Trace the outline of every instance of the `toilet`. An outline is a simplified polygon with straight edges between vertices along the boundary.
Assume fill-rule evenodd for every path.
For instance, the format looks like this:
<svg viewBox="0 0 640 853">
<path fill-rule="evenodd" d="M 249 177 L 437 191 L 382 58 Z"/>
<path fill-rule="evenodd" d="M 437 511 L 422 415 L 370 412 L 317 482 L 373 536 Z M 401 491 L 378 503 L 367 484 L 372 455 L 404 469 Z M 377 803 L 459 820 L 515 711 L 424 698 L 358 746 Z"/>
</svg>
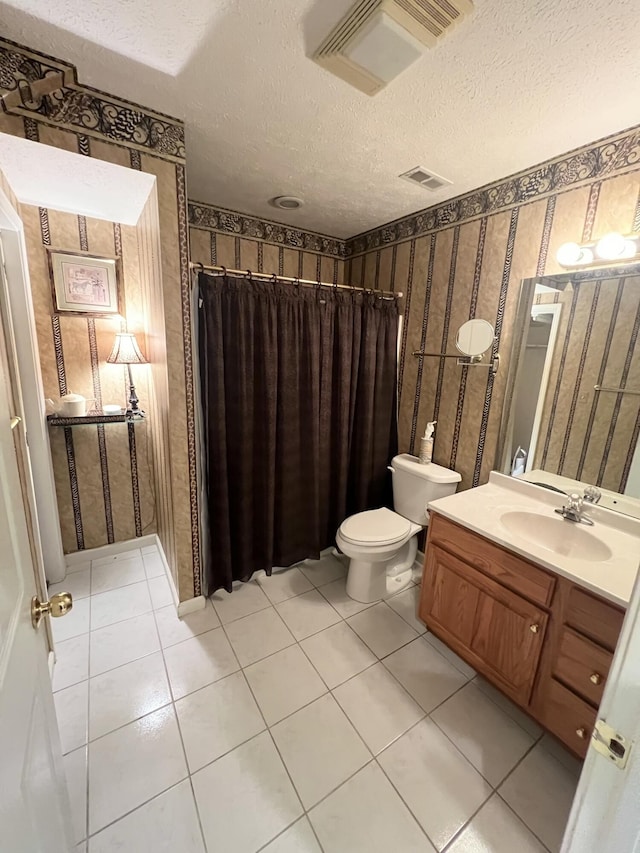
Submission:
<svg viewBox="0 0 640 853">
<path fill-rule="evenodd" d="M 429 502 L 455 493 L 461 474 L 433 463 L 423 465 L 413 455 L 401 454 L 394 457 L 389 468 L 392 472 L 394 511 L 384 507 L 355 514 L 343 521 L 336 535 L 336 542 L 340 550 L 350 558 L 346 588 L 349 597 L 363 603 L 375 602 L 399 591 L 411 582 L 412 570 L 417 550 L 417 534 L 429 523 L 426 508 Z"/>
</svg>

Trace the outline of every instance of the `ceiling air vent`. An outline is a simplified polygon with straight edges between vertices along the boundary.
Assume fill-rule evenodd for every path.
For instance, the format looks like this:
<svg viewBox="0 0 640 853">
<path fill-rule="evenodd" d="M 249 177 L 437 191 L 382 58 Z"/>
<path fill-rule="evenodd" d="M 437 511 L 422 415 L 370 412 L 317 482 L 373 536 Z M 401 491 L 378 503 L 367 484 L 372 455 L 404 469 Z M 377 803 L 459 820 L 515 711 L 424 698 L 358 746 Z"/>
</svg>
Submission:
<svg viewBox="0 0 640 853">
<path fill-rule="evenodd" d="M 473 8 L 471 0 L 359 0 L 326 38 L 313 56 L 315 62 L 368 95 L 374 95 L 421 56 L 425 48 L 432 46 Z"/>
<path fill-rule="evenodd" d="M 435 191 L 445 186 L 453 184 L 451 181 L 435 174 L 421 167 L 416 167 L 398 176 L 410 182 L 417 184 L 430 191 Z"/>
</svg>

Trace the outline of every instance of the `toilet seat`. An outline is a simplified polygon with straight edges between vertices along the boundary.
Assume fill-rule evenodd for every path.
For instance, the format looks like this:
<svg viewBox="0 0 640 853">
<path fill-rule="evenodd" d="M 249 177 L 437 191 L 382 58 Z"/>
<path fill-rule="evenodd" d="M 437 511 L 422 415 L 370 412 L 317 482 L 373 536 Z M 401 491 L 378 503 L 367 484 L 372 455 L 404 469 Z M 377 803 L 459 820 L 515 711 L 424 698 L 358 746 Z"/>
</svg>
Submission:
<svg viewBox="0 0 640 853">
<path fill-rule="evenodd" d="M 346 519 L 340 527 L 339 532 L 344 539 L 354 544 L 360 544 L 376 546 L 389 545 L 399 542 L 410 534 L 412 526 L 409 520 L 387 508 L 383 507 L 379 509 L 361 512 Z"/>
</svg>

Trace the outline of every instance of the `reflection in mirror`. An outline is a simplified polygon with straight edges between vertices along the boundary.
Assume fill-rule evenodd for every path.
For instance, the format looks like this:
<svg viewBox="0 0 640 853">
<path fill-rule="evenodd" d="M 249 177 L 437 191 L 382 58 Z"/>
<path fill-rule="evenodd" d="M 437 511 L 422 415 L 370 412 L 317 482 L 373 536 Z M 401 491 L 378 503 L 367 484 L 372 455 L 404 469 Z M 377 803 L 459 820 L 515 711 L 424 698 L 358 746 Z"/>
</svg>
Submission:
<svg viewBox="0 0 640 853">
<path fill-rule="evenodd" d="M 589 485 L 598 487 L 602 493 L 599 505 L 640 517 L 640 340 L 640 269 L 636 267 L 574 273 L 525 281 L 518 313 L 501 436 L 500 471 L 571 492 L 581 492 Z"/>
<path fill-rule="evenodd" d="M 470 356 L 479 356 L 486 352 L 492 345 L 495 333 L 494 328 L 488 321 L 480 319 L 472 319 L 462 324 L 458 331 L 456 339 L 456 345 L 459 351 L 465 355 Z"/>
</svg>

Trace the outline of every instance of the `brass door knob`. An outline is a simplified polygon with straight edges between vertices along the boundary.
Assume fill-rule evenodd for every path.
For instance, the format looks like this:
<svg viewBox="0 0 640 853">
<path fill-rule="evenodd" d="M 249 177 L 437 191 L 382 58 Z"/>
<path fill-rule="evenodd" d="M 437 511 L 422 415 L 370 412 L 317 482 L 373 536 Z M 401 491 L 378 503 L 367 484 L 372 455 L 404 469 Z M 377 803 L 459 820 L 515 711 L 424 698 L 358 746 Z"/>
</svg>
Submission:
<svg viewBox="0 0 640 853">
<path fill-rule="evenodd" d="M 535 634 L 539 633 L 540 628 L 539 624 L 535 623 L 529 626 L 530 631 Z"/>
<path fill-rule="evenodd" d="M 581 727 L 576 730 L 576 735 L 581 739 L 585 739 L 587 735 L 587 731 L 585 727 Z"/>
<path fill-rule="evenodd" d="M 73 605 L 72 595 L 66 591 L 53 595 L 49 601 L 41 602 L 35 595 L 31 601 L 31 616 L 33 627 L 37 629 L 44 616 L 49 615 L 56 618 L 66 615 L 72 609 Z"/>
<path fill-rule="evenodd" d="M 602 682 L 602 675 L 596 672 L 590 676 L 590 681 L 595 685 L 600 685 Z"/>
</svg>

